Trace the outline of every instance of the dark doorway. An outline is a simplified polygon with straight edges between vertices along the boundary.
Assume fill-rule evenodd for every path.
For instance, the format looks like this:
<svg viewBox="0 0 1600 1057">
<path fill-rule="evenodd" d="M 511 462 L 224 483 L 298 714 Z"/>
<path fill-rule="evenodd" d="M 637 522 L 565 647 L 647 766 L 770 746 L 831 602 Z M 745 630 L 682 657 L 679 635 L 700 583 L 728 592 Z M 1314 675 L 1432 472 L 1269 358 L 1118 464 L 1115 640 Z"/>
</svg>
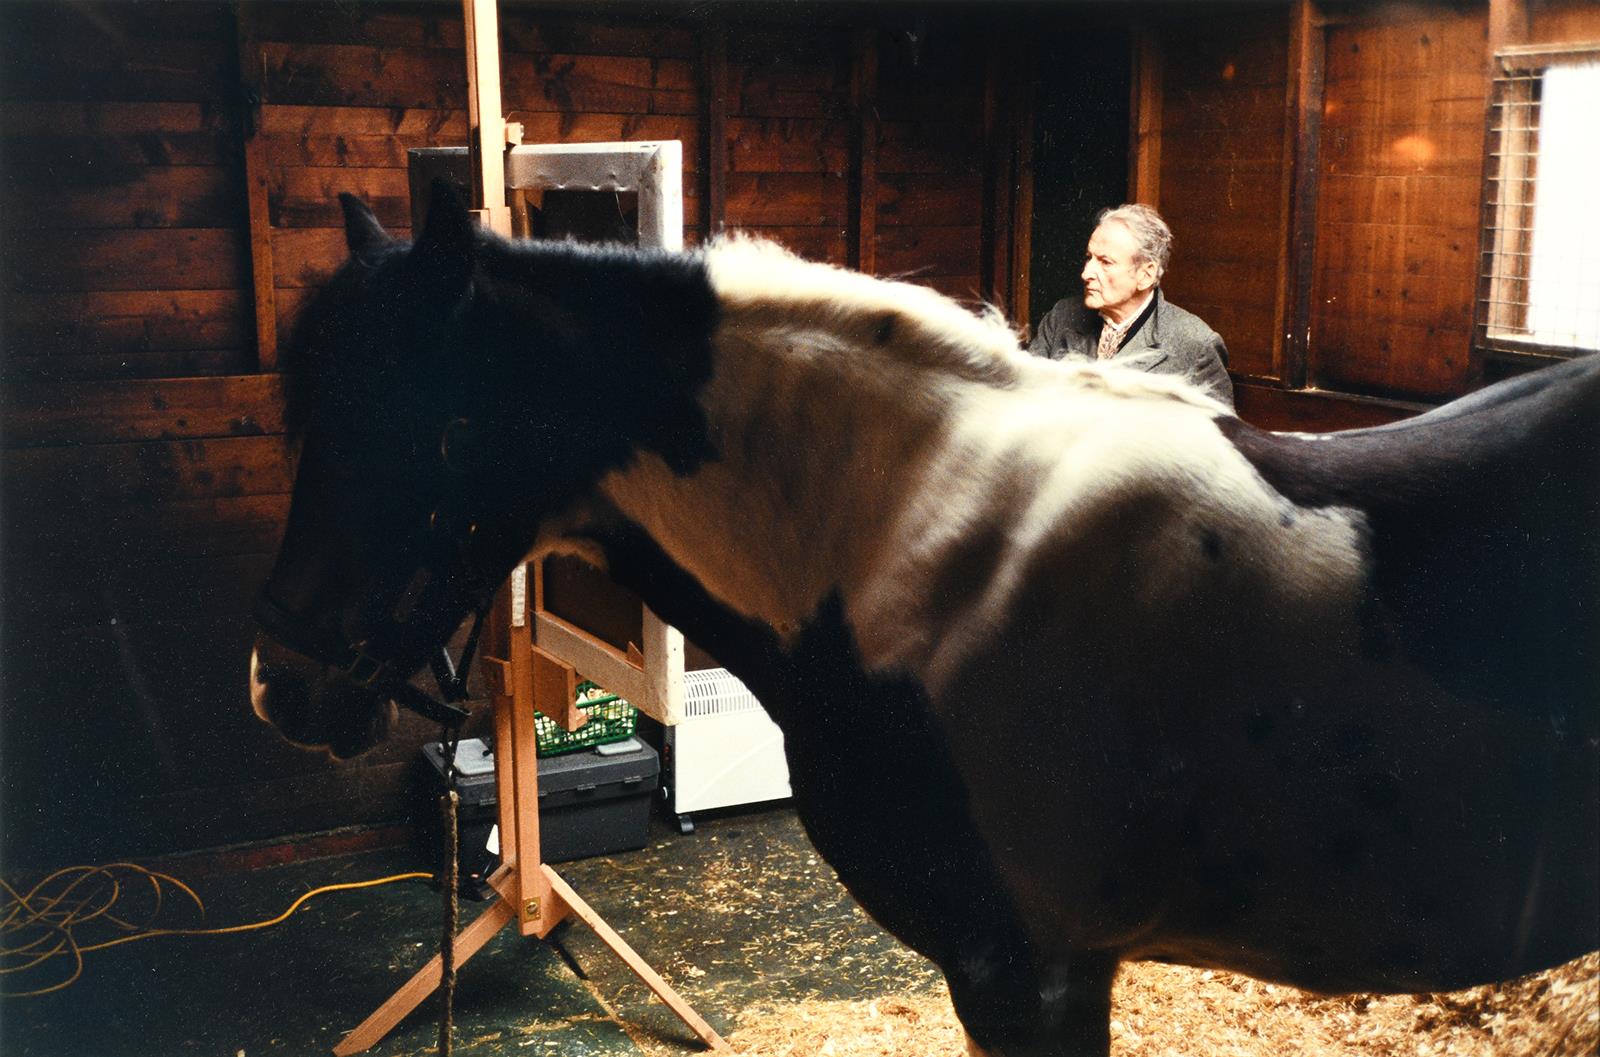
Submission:
<svg viewBox="0 0 1600 1057">
<path fill-rule="evenodd" d="M 1034 200 L 1029 313 L 1033 326 L 1062 297 L 1079 295 L 1084 250 L 1098 211 L 1127 199 L 1130 108 L 1131 38 L 1126 29 L 1086 28 L 1062 22 L 1042 35 L 1035 76 Z"/>
</svg>

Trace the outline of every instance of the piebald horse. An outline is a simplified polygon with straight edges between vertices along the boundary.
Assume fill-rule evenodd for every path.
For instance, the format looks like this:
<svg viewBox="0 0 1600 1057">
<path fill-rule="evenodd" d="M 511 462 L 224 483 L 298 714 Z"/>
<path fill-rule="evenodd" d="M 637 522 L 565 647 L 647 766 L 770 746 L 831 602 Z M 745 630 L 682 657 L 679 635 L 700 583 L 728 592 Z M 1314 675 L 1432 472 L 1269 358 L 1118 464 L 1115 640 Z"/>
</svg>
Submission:
<svg viewBox="0 0 1600 1057">
<path fill-rule="evenodd" d="M 1152 959 L 1221 968 L 1320 992 L 1448 990 L 1550 967 L 1597 947 L 1600 927 L 1600 356 L 1522 376 L 1395 426 L 1324 435 L 1262 433 L 1176 380 L 1028 357 L 1006 327 L 926 290 L 800 260 L 767 243 L 730 238 L 689 254 L 506 241 L 475 229 L 455 196 L 440 189 L 416 244 L 392 240 L 360 201 L 344 198 L 350 259 L 307 309 L 297 339 L 303 445 L 285 540 L 261 599 L 251 684 L 254 709 L 291 739 L 349 756 L 380 738 L 403 686 L 526 555 L 562 551 L 586 556 L 743 678 L 784 731 L 797 810 L 813 842 L 868 913 L 942 969 L 974 1053 L 1105 1057 L 1112 978 L 1123 960 Z"/>
</svg>

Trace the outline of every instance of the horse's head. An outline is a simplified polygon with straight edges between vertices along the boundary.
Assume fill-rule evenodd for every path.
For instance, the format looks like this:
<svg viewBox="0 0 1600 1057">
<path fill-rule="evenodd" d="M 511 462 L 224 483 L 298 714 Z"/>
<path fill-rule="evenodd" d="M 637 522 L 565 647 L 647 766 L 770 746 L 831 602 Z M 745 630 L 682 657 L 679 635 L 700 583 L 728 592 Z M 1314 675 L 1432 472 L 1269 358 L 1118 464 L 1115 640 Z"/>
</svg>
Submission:
<svg viewBox="0 0 1600 1057">
<path fill-rule="evenodd" d="M 258 596 L 256 612 L 261 628 L 251 660 L 251 700 L 256 713 L 296 743 L 327 747 L 341 758 L 362 751 L 384 735 L 394 714 L 393 691 L 436 652 L 468 612 L 482 605 L 526 543 L 509 512 L 486 502 L 476 476 L 464 463 L 472 429 L 460 372 L 473 284 L 476 235 L 465 209 L 448 193 L 438 195 L 427 232 L 412 247 L 390 238 L 363 203 L 344 198 L 349 260 L 310 305 L 298 325 L 289 356 L 292 419 L 303 434 L 289 522 L 271 577 Z"/>
<path fill-rule="evenodd" d="M 435 188 L 425 230 L 413 245 L 392 239 L 360 200 L 343 196 L 350 258 L 301 316 L 288 357 L 291 419 L 302 439 L 288 525 L 274 568 L 257 601 L 258 634 L 250 665 L 253 709 L 291 740 L 345 757 L 367 749 L 385 734 L 409 678 L 435 656 L 467 615 L 481 609 L 555 514 L 571 509 L 611 467 L 623 465 L 642 447 L 653 448 L 677 466 L 699 457 L 705 433 L 692 394 L 709 371 L 705 348 L 715 307 L 708 295 L 682 297 L 684 282 L 653 282 L 640 270 L 692 271 L 691 259 L 555 246 L 514 245 L 479 231 L 455 193 L 441 183 Z M 664 319 L 647 337 L 643 319 Z"/>
</svg>

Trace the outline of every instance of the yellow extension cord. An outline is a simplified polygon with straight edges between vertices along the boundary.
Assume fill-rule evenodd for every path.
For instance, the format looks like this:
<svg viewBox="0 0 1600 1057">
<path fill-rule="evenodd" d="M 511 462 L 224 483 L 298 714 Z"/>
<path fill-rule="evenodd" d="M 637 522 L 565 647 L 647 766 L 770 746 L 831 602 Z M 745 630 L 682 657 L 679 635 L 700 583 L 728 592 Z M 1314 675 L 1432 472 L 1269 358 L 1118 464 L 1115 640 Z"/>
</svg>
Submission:
<svg viewBox="0 0 1600 1057">
<path fill-rule="evenodd" d="M 56 871 L 22 894 L 1 878 L 6 899 L 0 910 L 0 977 L 37 970 L 59 957 L 72 957 L 74 965 L 69 977 L 50 985 L 22 991 L 0 991 L 0 997 L 14 998 L 39 996 L 66 988 L 82 974 L 85 954 L 131 942 L 162 936 L 218 935 L 263 929 L 283 922 L 311 898 L 327 892 L 366 888 L 409 879 L 434 878 L 428 872 L 408 872 L 370 880 L 326 885 L 301 894 L 284 912 L 268 920 L 219 928 L 150 928 L 160 912 L 167 884 L 186 894 L 203 916 L 204 903 L 193 889 L 173 876 L 130 863 L 115 863 L 103 866 L 75 866 Z M 145 924 L 134 924 L 112 913 L 127 883 L 148 882 L 153 903 Z M 112 937 L 83 943 L 74 932 L 96 923 L 113 931 Z"/>
</svg>

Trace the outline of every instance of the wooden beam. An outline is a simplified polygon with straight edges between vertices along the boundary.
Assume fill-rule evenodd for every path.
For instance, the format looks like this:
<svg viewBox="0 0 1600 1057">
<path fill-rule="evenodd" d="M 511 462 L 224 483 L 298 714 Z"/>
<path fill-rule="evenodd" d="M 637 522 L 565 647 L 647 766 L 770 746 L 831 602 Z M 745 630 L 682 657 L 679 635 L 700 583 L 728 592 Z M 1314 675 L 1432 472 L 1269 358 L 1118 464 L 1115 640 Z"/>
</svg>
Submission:
<svg viewBox="0 0 1600 1057">
<path fill-rule="evenodd" d="M 1492 76 L 1495 72 L 1492 65 L 1494 55 L 1505 47 L 1526 42 L 1529 31 L 1529 16 L 1527 0 L 1489 0 L 1487 33 L 1486 66 Z"/>
<path fill-rule="evenodd" d="M 852 134 L 851 165 L 849 186 L 848 259 L 850 267 L 869 274 L 876 271 L 877 201 L 877 165 L 879 124 L 876 112 L 878 77 L 877 31 L 869 26 L 855 30 L 851 38 L 851 120 Z"/>
<path fill-rule="evenodd" d="M 336 1046 L 332 1052 L 340 1057 L 347 1057 L 373 1047 L 403 1018 L 437 988 L 442 978 L 442 958 L 436 953 L 428 962 Z M 502 898 L 492 902 L 481 915 L 457 935 L 455 942 L 455 957 L 458 966 L 470 958 L 514 916 L 513 904 Z M 511 868 L 503 865 L 488 881 L 498 891 L 507 881 Z"/>
<path fill-rule="evenodd" d="M 726 204 L 729 163 L 728 144 L 728 54 L 726 22 L 717 17 L 709 23 L 701 36 L 701 70 L 704 118 L 701 161 L 705 190 L 702 206 L 702 221 L 708 239 L 720 234 L 726 226 Z"/>
<path fill-rule="evenodd" d="M 467 58 L 470 145 L 474 168 L 473 205 L 485 227 L 505 237 L 512 236 L 511 210 L 506 202 L 504 160 L 507 141 L 502 102 L 497 0 L 462 0 Z"/>
<path fill-rule="evenodd" d="M 537 646 L 532 646 L 532 687 L 534 708 L 568 733 L 577 731 L 588 721 L 587 713 L 576 704 L 577 677 L 574 667 Z"/>
<path fill-rule="evenodd" d="M 1004 306 L 1009 302 L 1013 246 L 1015 197 L 1014 192 L 1017 155 L 1013 106 L 1017 91 L 1010 33 L 1004 30 L 989 33 L 985 52 L 983 121 L 985 166 L 982 193 L 980 248 L 980 295 L 991 305 Z"/>
<path fill-rule="evenodd" d="M 1036 98 L 1032 88 L 1038 55 L 1031 38 L 1016 40 L 1015 57 L 1016 66 L 1015 83 L 1022 86 L 1014 103 L 1016 158 L 1013 175 L 1011 220 L 1012 224 L 1009 290 L 1012 299 L 1007 307 L 1011 319 L 1025 326 L 1030 319 L 1032 234 L 1033 230 L 1034 172 L 1033 155 L 1035 138 L 1034 129 Z"/>
<path fill-rule="evenodd" d="M 514 704 L 515 676 L 509 659 L 513 645 L 511 639 L 511 614 L 515 612 L 517 592 L 509 582 L 497 592 L 490 618 L 486 621 L 481 648 L 480 669 L 491 695 L 494 741 L 495 746 L 508 746 L 514 743 L 511 715 Z M 521 903 L 519 890 L 523 849 L 519 845 L 514 809 L 517 790 L 509 757 L 496 759 L 495 775 L 499 853 L 500 861 L 508 868 L 505 901 L 514 908 Z M 513 580 L 526 575 L 525 568 L 521 566 L 511 574 Z"/>
<path fill-rule="evenodd" d="M 1490 331 L 1496 326 L 1516 326 L 1523 322 L 1513 306 L 1526 302 L 1525 275 L 1501 275 L 1494 261 L 1524 259 L 1530 232 L 1497 223 L 1501 215 L 1525 215 L 1532 184 L 1528 176 L 1534 160 L 1532 124 L 1510 119 L 1520 106 L 1501 107 L 1501 91 L 1512 91 L 1511 86 L 1496 86 L 1496 78 L 1502 74 L 1496 55 L 1505 48 L 1527 42 L 1530 27 L 1527 0 L 1490 0 L 1487 15 L 1487 31 L 1483 65 L 1489 92 L 1484 118 L 1484 162 L 1481 178 L 1479 230 L 1481 239 L 1476 297 L 1479 306 L 1495 306 L 1486 311 L 1475 311 L 1469 359 L 1468 384 L 1482 384 Z"/>
<path fill-rule="evenodd" d="M 538 798 L 536 708 L 537 680 L 524 564 L 504 595 L 504 607 L 494 618 L 504 619 L 511 691 L 510 699 L 500 703 L 509 715 L 509 739 L 502 741 L 497 727 L 497 770 L 511 771 L 512 800 L 508 808 L 502 803 L 499 814 L 502 834 L 513 832 L 518 854 L 516 906 L 519 931 L 524 935 L 547 935 L 565 912 L 564 905 L 548 898 L 548 888 L 538 870 L 542 860 Z"/>
<path fill-rule="evenodd" d="M 1162 133 L 1162 102 L 1164 86 L 1164 58 L 1157 35 L 1148 28 L 1135 30 L 1132 42 L 1133 76 L 1131 80 L 1128 201 L 1142 203 L 1160 210 L 1160 176 Z"/>
<path fill-rule="evenodd" d="M 642 957 L 549 866 L 543 865 L 541 871 L 552 892 L 562 900 L 580 920 L 587 924 L 647 987 L 654 993 L 714 1052 L 728 1053 L 733 1050 L 704 1019 L 662 978 L 653 969 Z"/>
<path fill-rule="evenodd" d="M 1289 168 L 1288 231 L 1277 297 L 1281 347 L 1277 375 L 1290 388 L 1302 388 L 1308 385 L 1312 289 L 1315 267 L 1316 229 L 1320 163 L 1320 131 L 1323 100 L 1326 41 L 1325 25 L 1317 0 L 1297 0 L 1291 13 L 1285 163 Z"/>
<path fill-rule="evenodd" d="M 678 722 L 681 717 L 660 711 L 652 702 L 643 666 L 627 653 L 590 634 L 583 629 L 548 612 L 538 612 L 533 615 L 536 640 L 553 655 L 568 659 L 580 674 L 625 699 L 658 721 L 668 724 Z"/>
<path fill-rule="evenodd" d="M 260 133 L 260 113 L 264 100 L 264 57 L 258 32 L 258 11 L 255 3 L 239 3 L 234 7 L 235 59 L 238 77 L 238 132 L 241 143 L 249 240 L 255 338 L 255 369 L 265 372 L 278 370 L 277 314 L 268 188 L 268 171 L 265 142 Z"/>
</svg>

